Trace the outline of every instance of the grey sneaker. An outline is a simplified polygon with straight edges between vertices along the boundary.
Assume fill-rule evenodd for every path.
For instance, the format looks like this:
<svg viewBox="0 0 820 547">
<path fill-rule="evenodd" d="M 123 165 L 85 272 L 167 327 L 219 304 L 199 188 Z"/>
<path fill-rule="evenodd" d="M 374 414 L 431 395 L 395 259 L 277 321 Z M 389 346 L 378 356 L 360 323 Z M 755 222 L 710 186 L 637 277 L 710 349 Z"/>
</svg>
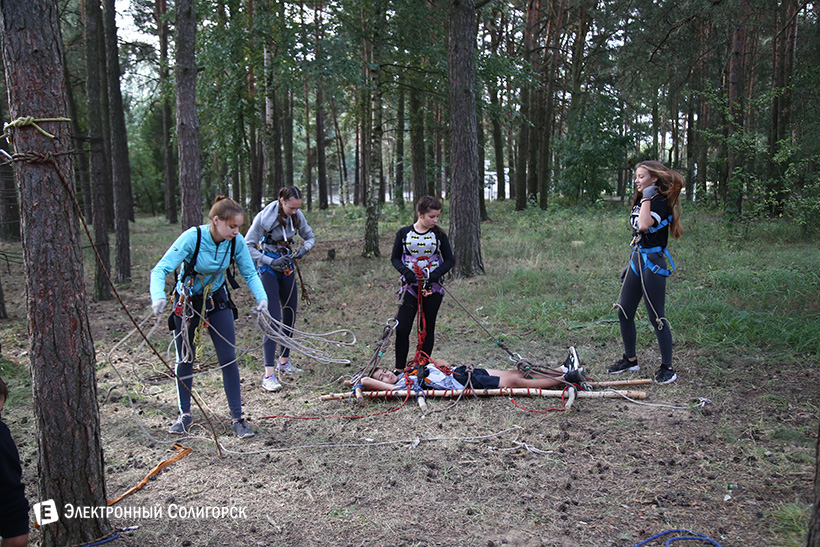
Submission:
<svg viewBox="0 0 820 547">
<path fill-rule="evenodd" d="M 264 377 L 262 384 L 263 389 L 272 392 L 277 392 L 282 389 L 282 385 L 279 383 L 275 374 L 273 374 Z"/>
<path fill-rule="evenodd" d="M 655 382 L 661 384 L 669 384 L 677 380 L 677 376 L 673 369 L 667 365 L 661 365 L 656 374 L 655 378 Z"/>
<path fill-rule="evenodd" d="M 303 372 L 303 369 L 299 368 L 295 366 L 288 360 L 284 363 L 278 363 L 279 374 L 298 374 Z"/>
<path fill-rule="evenodd" d="M 581 367 L 580 361 L 574 346 L 570 346 L 568 355 L 564 362 L 562 363 L 561 367 L 564 372 L 570 372 L 577 369 Z"/>
<path fill-rule="evenodd" d="M 169 430 L 169 433 L 178 434 L 188 434 L 191 427 L 193 423 L 192 415 L 188 414 L 180 414 L 177 419 L 172 425 Z"/>
<path fill-rule="evenodd" d="M 247 438 L 252 437 L 256 434 L 247 426 L 244 419 L 239 419 L 238 421 L 232 422 L 231 427 L 236 434 L 239 438 Z"/>
<path fill-rule="evenodd" d="M 621 359 L 615 364 L 609 367 L 608 372 L 611 374 L 619 374 L 628 371 L 636 371 L 640 370 L 637 360 L 631 361 L 624 354 Z"/>
</svg>

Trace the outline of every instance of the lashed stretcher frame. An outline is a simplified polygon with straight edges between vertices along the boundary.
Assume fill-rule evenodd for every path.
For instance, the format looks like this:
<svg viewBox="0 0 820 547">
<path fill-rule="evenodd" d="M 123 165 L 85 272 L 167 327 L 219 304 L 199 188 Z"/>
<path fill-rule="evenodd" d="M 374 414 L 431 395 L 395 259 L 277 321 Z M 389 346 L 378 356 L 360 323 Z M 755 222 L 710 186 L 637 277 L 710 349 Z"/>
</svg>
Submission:
<svg viewBox="0 0 820 547">
<path fill-rule="evenodd" d="M 463 396 L 503 396 L 554 397 L 558 398 L 565 397 L 565 409 L 569 410 L 576 398 L 626 398 L 638 400 L 646 399 L 647 395 L 645 391 L 608 389 L 604 391 L 579 391 L 573 385 L 565 390 L 553 390 L 537 388 L 517 388 L 475 389 L 467 388 L 460 390 L 410 390 L 409 397 L 415 397 L 421 407 L 426 408 L 424 400 L 428 397 L 449 398 Z M 408 397 L 408 390 L 389 390 L 367 391 L 357 389 L 355 393 L 356 398 L 368 399 L 397 397 L 402 398 Z M 592 386 L 605 387 L 629 385 L 644 385 L 652 382 L 648 379 L 605 382 L 592 382 Z M 319 401 L 347 399 L 351 397 L 351 392 L 321 395 Z"/>
</svg>

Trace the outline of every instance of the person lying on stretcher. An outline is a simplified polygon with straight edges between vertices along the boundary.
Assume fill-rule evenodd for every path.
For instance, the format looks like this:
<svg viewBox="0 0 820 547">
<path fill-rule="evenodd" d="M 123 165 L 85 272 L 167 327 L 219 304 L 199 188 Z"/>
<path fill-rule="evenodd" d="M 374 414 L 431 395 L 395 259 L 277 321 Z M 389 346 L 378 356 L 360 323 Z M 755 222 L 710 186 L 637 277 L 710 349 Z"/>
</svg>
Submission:
<svg viewBox="0 0 820 547">
<path fill-rule="evenodd" d="M 420 384 L 418 376 L 421 371 L 421 382 L 425 389 L 450 390 L 464 389 L 468 381 L 468 367 L 462 366 L 452 368 L 446 360 L 432 357 L 425 367 L 417 367 L 398 374 L 383 368 L 378 368 L 368 377 L 362 378 L 361 383 L 365 391 L 406 389 L 410 381 L 412 390 L 418 390 Z M 524 388 L 549 388 L 559 385 L 571 384 L 582 385 L 588 389 L 586 376 L 574 347 L 570 347 L 569 354 L 562 365 L 552 370 L 553 374 L 536 377 L 526 377 L 521 371 L 478 368 L 473 369 L 470 378 L 473 389 Z"/>
</svg>

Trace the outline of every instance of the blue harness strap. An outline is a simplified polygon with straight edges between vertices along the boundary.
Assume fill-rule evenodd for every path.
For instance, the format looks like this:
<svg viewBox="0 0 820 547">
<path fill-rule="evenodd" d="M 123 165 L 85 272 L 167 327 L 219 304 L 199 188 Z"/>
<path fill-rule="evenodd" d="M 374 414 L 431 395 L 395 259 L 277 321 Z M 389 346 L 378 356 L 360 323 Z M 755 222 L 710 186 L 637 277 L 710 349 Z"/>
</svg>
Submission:
<svg viewBox="0 0 820 547">
<path fill-rule="evenodd" d="M 646 248 L 641 246 L 639 242 L 632 245 L 632 252 L 630 256 L 629 264 L 632 271 L 637 275 L 640 275 L 634 264 L 633 257 L 637 251 L 643 264 L 643 269 L 648 270 L 653 273 L 668 277 L 675 269 L 675 264 L 667 248 L 659 246 Z M 650 254 L 663 252 L 669 261 L 671 269 L 662 268 L 658 265 L 654 264 L 647 256 Z M 671 214 L 668 218 L 659 223 L 657 227 L 649 227 L 649 233 L 654 233 L 670 224 L 674 218 Z"/>
</svg>

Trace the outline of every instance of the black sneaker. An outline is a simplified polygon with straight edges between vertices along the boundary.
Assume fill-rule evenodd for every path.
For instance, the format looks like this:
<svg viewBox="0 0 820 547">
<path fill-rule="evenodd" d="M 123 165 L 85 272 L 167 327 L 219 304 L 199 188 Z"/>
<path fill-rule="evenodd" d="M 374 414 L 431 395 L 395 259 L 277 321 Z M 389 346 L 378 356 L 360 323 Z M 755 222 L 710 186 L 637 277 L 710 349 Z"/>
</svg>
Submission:
<svg viewBox="0 0 820 547">
<path fill-rule="evenodd" d="M 677 379 L 677 376 L 673 369 L 667 365 L 661 365 L 657 372 L 655 376 L 655 382 L 661 384 L 669 384 L 673 382 Z"/>
<path fill-rule="evenodd" d="M 240 419 L 232 423 L 231 426 L 232 429 L 236 434 L 239 438 L 245 438 L 252 437 L 256 434 L 247 426 L 244 419 Z"/>
<path fill-rule="evenodd" d="M 609 367 L 608 372 L 611 374 L 617 374 L 622 373 L 628 371 L 636 371 L 640 370 L 637 360 L 631 361 L 624 354 L 619 362 Z"/>
<path fill-rule="evenodd" d="M 566 382 L 573 384 L 580 385 L 586 382 L 586 377 L 585 372 L 583 368 L 578 368 L 570 371 L 566 373 L 563 377 Z"/>
<path fill-rule="evenodd" d="M 188 414 L 180 414 L 177 419 L 172 425 L 169 430 L 169 433 L 178 434 L 188 434 L 191 427 L 193 423 L 192 415 Z"/>
<path fill-rule="evenodd" d="M 574 346 L 570 346 L 568 355 L 564 362 L 562 363 L 561 367 L 564 372 L 570 372 L 574 370 L 579 369 L 581 364 Z"/>
</svg>

